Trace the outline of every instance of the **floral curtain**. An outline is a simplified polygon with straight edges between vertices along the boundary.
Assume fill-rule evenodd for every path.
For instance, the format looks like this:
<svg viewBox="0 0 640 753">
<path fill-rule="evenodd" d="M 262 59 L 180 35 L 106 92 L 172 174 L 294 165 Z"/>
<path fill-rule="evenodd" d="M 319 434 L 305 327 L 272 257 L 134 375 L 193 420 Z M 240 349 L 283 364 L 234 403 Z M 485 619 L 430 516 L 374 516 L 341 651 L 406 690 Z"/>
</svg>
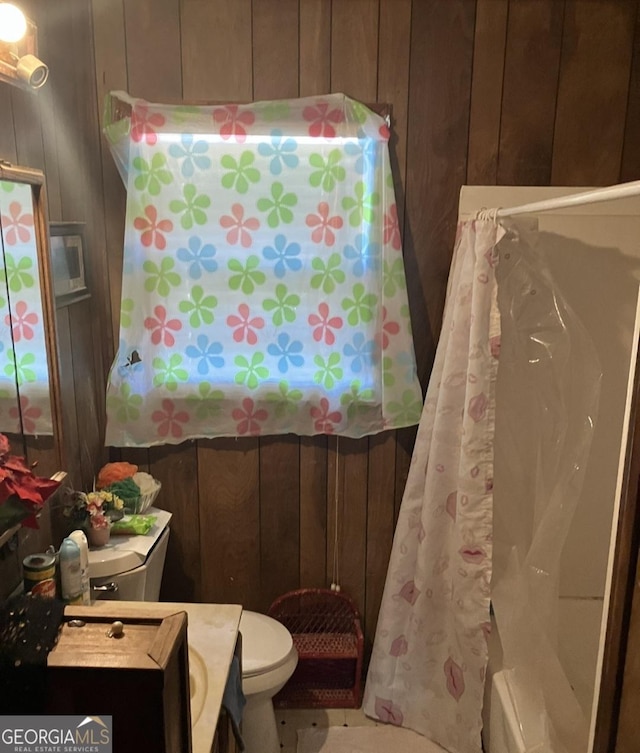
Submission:
<svg viewBox="0 0 640 753">
<path fill-rule="evenodd" d="M 354 437 L 418 423 L 422 405 L 411 334 L 401 242 L 388 153 L 388 127 L 382 118 L 344 95 L 239 105 L 200 107 L 156 105 L 118 93 L 111 99 L 106 132 L 127 191 L 120 344 L 109 378 L 107 445 L 146 446 L 200 437 L 276 434 L 341 434 Z"/>
<path fill-rule="evenodd" d="M 0 353 L 0 432 L 30 435 L 49 435 L 53 434 L 46 345 L 40 287 L 37 249 L 34 225 L 31 185 L 9 181 L 0 181 Z"/>
<path fill-rule="evenodd" d="M 489 611 L 491 568 L 494 407 L 494 390 L 499 350 L 500 323 L 496 300 L 495 247 L 505 231 L 491 222 L 476 219 L 459 225 L 440 340 L 423 411 L 395 535 L 365 692 L 364 709 L 367 714 L 390 723 L 414 729 L 453 753 L 481 753 L 481 716 L 485 672 L 488 655 L 486 636 L 490 628 Z"/>
</svg>

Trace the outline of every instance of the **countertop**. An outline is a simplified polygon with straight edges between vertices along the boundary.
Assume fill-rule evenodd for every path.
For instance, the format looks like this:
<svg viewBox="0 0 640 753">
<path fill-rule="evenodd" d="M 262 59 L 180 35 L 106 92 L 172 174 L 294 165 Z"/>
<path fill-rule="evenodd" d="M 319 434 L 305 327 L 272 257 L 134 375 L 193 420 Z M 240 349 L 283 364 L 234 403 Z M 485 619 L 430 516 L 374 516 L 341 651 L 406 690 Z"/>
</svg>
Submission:
<svg viewBox="0 0 640 753">
<path fill-rule="evenodd" d="M 223 693 L 229 668 L 233 655 L 239 631 L 239 626 L 242 609 L 241 605 L 167 602 L 95 601 L 91 606 L 83 607 L 75 606 L 66 608 L 72 611 L 74 616 L 80 616 L 85 609 L 88 615 L 102 609 L 112 612 L 117 603 L 118 612 L 125 624 L 128 616 L 141 616 L 147 608 L 155 615 L 161 614 L 158 610 L 166 610 L 166 616 L 182 611 L 187 613 L 187 634 L 189 646 L 197 651 L 207 668 L 207 686 L 203 709 L 196 723 L 192 728 L 192 753 L 210 753 L 221 707 Z"/>
</svg>

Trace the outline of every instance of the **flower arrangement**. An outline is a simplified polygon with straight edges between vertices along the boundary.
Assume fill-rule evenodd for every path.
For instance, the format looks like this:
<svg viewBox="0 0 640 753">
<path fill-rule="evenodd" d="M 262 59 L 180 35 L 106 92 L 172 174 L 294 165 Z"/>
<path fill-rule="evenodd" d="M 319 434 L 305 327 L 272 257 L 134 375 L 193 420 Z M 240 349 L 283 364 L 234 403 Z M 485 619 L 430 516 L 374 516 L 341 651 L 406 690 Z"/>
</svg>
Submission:
<svg viewBox="0 0 640 753">
<path fill-rule="evenodd" d="M 122 517 L 124 504 L 122 499 L 112 492 L 104 490 L 96 490 L 87 493 L 75 491 L 70 492 L 70 500 L 65 507 L 64 514 L 72 519 L 76 525 L 87 528 L 100 529 L 108 529 L 113 521 Z"/>
<path fill-rule="evenodd" d="M 37 515 L 46 501 L 60 487 L 60 481 L 36 476 L 25 462 L 24 458 L 12 455 L 9 442 L 5 434 L 0 434 L 0 534 L 18 524 L 38 529 Z"/>
</svg>

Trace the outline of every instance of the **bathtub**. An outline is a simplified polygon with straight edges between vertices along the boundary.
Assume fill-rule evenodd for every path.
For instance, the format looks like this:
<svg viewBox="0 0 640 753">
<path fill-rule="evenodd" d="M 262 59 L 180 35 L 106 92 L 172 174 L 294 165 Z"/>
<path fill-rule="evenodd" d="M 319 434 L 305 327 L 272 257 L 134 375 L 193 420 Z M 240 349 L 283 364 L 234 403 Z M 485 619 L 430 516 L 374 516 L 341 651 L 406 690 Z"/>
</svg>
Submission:
<svg viewBox="0 0 640 753">
<path fill-rule="evenodd" d="M 511 688 L 511 683 L 513 679 L 511 671 L 503 666 L 502 659 L 502 648 L 494 619 L 492 616 L 492 628 L 489 640 L 489 659 L 486 678 L 483 712 L 483 725 L 482 738 L 486 753 L 526 753 L 526 747 L 521 732 L 520 724 L 514 703 Z"/>
<path fill-rule="evenodd" d="M 586 719 L 591 721 L 590 744 L 593 738 L 593 721 L 595 717 L 595 694 L 598 652 L 601 630 L 603 599 L 560 598 L 559 610 L 558 656 L 573 690 L 577 701 Z M 489 642 L 489 659 L 485 689 L 483 716 L 483 742 L 486 753 L 529 753 L 521 729 L 535 730 L 538 726 L 541 739 L 546 739 L 545 730 L 541 727 L 546 721 L 536 718 L 533 707 L 518 710 L 514 701 L 518 679 L 512 669 L 504 666 L 499 634 L 493 617 Z"/>
</svg>

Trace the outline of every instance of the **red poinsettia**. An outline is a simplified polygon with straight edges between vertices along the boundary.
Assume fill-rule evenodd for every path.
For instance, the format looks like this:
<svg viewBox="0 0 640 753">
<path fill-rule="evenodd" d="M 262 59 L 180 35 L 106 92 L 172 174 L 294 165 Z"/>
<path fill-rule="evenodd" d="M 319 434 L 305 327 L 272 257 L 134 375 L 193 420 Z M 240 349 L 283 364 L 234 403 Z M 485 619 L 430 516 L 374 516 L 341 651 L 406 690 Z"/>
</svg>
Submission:
<svg viewBox="0 0 640 753">
<path fill-rule="evenodd" d="M 5 435 L 0 434 L 0 533 L 3 528 L 3 523 L 8 527 L 19 522 L 25 527 L 38 528 L 36 516 L 46 501 L 56 490 L 61 482 L 51 479 L 35 476 L 32 469 L 28 467 L 23 458 L 11 454 L 10 443 Z"/>
</svg>

